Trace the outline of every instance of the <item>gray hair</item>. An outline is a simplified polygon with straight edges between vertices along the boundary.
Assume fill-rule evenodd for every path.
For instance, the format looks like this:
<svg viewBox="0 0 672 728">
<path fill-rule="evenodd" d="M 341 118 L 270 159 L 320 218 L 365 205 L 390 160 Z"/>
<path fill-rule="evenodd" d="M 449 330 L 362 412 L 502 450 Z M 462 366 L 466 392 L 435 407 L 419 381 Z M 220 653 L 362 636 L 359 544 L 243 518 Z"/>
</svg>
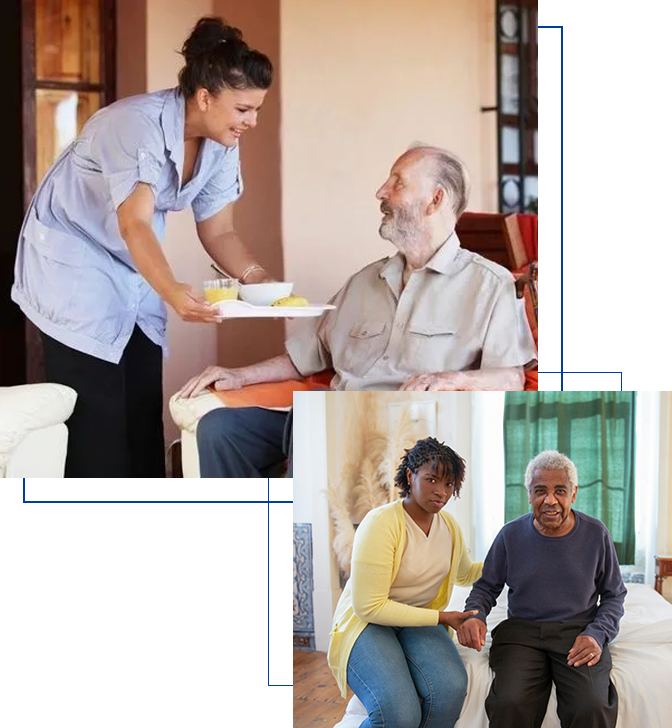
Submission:
<svg viewBox="0 0 672 728">
<path fill-rule="evenodd" d="M 462 160 L 454 154 L 442 148 L 420 142 L 415 142 L 409 146 L 408 151 L 418 151 L 431 158 L 433 162 L 433 171 L 435 182 L 443 187 L 448 192 L 451 199 L 453 211 L 457 218 L 466 208 L 470 192 L 470 181 L 468 172 Z"/>
<path fill-rule="evenodd" d="M 540 453 L 530 461 L 526 469 L 525 476 L 525 486 L 529 496 L 531 490 L 532 482 L 534 475 L 537 470 L 563 470 L 566 472 L 573 494 L 578 487 L 578 476 L 576 467 L 572 461 L 565 455 L 555 450 L 545 450 Z"/>
</svg>

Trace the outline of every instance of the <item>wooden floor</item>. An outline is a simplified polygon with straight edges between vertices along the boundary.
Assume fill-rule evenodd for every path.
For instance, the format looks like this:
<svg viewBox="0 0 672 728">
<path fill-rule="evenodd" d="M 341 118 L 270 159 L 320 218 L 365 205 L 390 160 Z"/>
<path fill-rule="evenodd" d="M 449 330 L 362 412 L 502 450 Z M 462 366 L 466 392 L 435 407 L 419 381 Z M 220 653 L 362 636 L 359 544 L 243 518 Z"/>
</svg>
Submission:
<svg viewBox="0 0 672 728">
<path fill-rule="evenodd" d="M 344 715 L 348 701 L 352 695 L 352 691 L 348 689 L 348 698 L 342 698 L 334 677 L 328 666 L 326 653 L 299 650 L 294 650 L 293 704 L 294 728 L 332 728 Z"/>
</svg>

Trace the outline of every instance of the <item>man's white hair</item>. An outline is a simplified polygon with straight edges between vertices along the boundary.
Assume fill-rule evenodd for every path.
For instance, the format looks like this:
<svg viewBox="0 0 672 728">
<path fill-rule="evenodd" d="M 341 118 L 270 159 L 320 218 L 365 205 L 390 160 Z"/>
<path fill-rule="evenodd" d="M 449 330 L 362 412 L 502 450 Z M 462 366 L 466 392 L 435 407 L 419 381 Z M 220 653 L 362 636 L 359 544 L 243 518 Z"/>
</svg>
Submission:
<svg viewBox="0 0 672 728">
<path fill-rule="evenodd" d="M 526 469 L 525 476 L 525 486 L 529 496 L 531 492 L 531 488 L 534 475 L 537 470 L 564 470 L 567 475 L 573 494 L 578 487 L 578 476 L 576 467 L 572 461 L 565 455 L 555 450 L 545 450 L 540 453 L 530 461 Z"/>
<path fill-rule="evenodd" d="M 407 151 L 418 151 L 432 159 L 433 163 L 433 172 L 434 182 L 442 186 L 449 194 L 452 209 L 456 217 L 459 217 L 467 205 L 470 192 L 470 180 L 466 166 L 457 155 L 442 148 L 416 140 L 408 147 Z"/>
</svg>

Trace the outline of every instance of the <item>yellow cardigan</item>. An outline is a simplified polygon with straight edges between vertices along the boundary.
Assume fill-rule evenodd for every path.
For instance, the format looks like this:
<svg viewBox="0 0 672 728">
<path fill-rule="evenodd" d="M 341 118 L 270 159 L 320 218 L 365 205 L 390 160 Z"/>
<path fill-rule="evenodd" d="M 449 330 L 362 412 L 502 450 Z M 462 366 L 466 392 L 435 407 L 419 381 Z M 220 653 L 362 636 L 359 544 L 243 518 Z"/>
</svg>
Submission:
<svg viewBox="0 0 672 728">
<path fill-rule="evenodd" d="M 440 511 L 451 533 L 452 545 L 450 571 L 442 583 L 437 597 L 425 608 L 409 606 L 389 599 L 389 590 L 398 573 L 406 541 L 406 528 L 402 500 L 371 510 L 365 517 L 355 533 L 352 561 L 351 575 L 336 606 L 327 660 L 344 698 L 347 696 L 347 667 L 350 652 L 356 640 L 368 623 L 400 627 L 409 626 L 433 626 L 438 624 L 439 611 L 443 611 L 448 604 L 454 583 L 463 586 L 469 586 L 481 576 L 482 562 L 471 562 L 460 527 L 454 517 L 445 511 Z M 451 635 L 453 630 L 445 625 Z"/>
</svg>

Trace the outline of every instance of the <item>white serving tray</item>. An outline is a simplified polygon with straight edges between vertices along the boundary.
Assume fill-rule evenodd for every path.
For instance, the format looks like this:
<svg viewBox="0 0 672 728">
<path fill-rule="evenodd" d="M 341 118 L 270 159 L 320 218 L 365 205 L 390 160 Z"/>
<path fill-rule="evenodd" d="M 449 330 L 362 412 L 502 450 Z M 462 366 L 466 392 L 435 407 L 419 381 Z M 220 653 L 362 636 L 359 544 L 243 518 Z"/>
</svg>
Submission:
<svg viewBox="0 0 672 728">
<path fill-rule="evenodd" d="M 247 303 L 239 299 L 237 300 L 225 300 L 217 303 L 220 315 L 224 318 L 238 318 L 259 317 L 282 318 L 315 317 L 322 315 L 325 311 L 336 308 L 330 304 L 310 304 L 306 306 L 289 307 L 287 306 L 259 306 Z"/>
</svg>

